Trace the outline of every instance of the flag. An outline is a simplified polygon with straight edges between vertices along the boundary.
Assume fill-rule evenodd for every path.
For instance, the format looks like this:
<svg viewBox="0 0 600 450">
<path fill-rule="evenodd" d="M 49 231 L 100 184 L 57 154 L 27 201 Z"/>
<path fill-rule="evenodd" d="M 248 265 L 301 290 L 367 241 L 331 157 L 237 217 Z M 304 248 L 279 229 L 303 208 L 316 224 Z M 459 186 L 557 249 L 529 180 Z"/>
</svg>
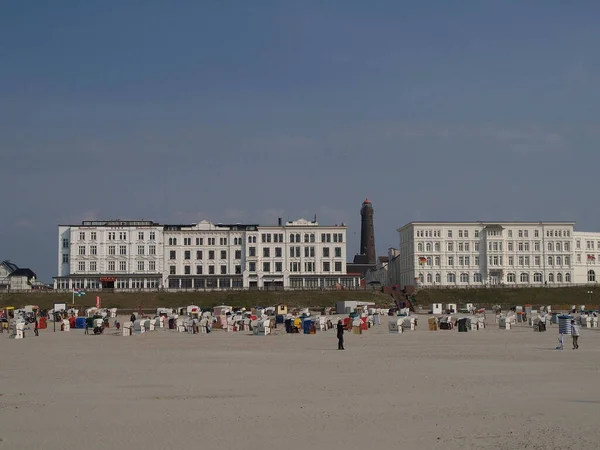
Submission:
<svg viewBox="0 0 600 450">
<path fill-rule="evenodd" d="M 75 289 L 73 294 L 79 297 L 86 295 L 85 291 L 81 289 Z"/>
</svg>

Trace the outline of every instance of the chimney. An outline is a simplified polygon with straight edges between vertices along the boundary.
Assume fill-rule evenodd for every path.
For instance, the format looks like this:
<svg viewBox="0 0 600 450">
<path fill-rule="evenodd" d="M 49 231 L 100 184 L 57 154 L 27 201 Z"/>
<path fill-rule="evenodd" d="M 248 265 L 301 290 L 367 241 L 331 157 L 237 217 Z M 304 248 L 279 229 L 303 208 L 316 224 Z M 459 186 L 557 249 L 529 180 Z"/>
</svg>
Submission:
<svg viewBox="0 0 600 450">
<path fill-rule="evenodd" d="M 278 224 L 281 228 L 282 224 L 282 218 L 278 218 Z"/>
</svg>

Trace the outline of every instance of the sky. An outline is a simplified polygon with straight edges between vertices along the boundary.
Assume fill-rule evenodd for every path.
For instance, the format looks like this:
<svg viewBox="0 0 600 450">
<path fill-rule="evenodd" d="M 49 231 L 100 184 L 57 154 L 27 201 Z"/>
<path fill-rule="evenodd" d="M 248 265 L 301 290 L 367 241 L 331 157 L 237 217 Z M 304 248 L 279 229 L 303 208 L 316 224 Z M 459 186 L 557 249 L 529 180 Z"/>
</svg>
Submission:
<svg viewBox="0 0 600 450">
<path fill-rule="evenodd" d="M 57 274 L 58 224 L 74 224 L 93 219 L 143 219 L 169 223 L 193 223 L 201 220 L 275 224 L 277 219 L 316 218 L 323 224 L 348 223 L 348 258 L 359 250 L 360 206 L 366 197 L 374 203 L 377 253 L 398 246 L 397 228 L 413 220 L 574 220 L 578 230 L 600 231 L 597 181 L 600 164 L 600 1 L 494 0 L 453 1 L 351 0 L 338 1 L 130 0 L 33 2 L 5 0 L 0 3 L 0 163 L 3 203 L 0 209 L 0 258 L 34 270 L 46 282 Z"/>
</svg>

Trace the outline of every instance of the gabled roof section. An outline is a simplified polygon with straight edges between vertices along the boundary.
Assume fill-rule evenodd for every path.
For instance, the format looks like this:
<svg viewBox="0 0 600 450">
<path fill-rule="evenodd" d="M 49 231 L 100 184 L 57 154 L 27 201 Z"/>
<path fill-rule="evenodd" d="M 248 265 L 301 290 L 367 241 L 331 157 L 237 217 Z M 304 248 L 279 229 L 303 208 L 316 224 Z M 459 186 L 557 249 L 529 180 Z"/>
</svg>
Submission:
<svg viewBox="0 0 600 450">
<path fill-rule="evenodd" d="M 4 265 L 7 269 L 10 275 L 13 271 L 19 270 L 19 267 L 15 264 L 7 260 L 0 262 L 0 265 Z"/>
<path fill-rule="evenodd" d="M 10 276 L 8 277 L 21 276 L 25 276 L 29 279 L 33 278 L 37 278 L 36 275 L 31 269 L 27 268 L 19 268 L 8 275 Z"/>
</svg>

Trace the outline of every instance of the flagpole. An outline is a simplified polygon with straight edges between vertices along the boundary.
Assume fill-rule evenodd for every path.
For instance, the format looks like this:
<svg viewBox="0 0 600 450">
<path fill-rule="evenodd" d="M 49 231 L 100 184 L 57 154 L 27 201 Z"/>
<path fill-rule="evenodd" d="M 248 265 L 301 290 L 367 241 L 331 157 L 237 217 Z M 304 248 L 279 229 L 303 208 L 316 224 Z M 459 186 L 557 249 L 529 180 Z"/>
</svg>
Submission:
<svg viewBox="0 0 600 450">
<path fill-rule="evenodd" d="M 75 290 L 73 287 L 72 296 L 72 305 L 74 305 Z"/>
</svg>

